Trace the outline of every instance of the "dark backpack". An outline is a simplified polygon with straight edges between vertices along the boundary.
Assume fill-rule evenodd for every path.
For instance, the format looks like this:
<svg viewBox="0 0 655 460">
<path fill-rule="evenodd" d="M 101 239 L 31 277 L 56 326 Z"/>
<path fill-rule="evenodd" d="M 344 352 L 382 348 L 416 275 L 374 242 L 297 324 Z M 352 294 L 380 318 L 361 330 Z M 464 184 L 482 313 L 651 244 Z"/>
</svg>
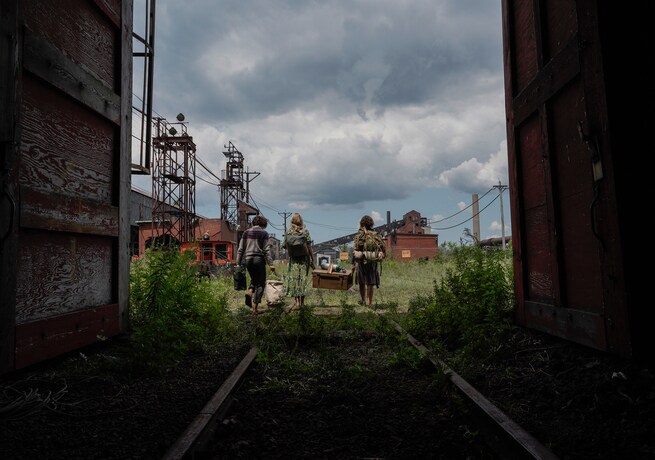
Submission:
<svg viewBox="0 0 655 460">
<path fill-rule="evenodd" d="M 289 257 L 295 259 L 303 257 L 308 256 L 307 242 L 307 238 L 305 232 L 301 232 L 299 233 L 291 233 L 287 234 L 286 239 L 286 246 L 287 252 Z"/>
</svg>

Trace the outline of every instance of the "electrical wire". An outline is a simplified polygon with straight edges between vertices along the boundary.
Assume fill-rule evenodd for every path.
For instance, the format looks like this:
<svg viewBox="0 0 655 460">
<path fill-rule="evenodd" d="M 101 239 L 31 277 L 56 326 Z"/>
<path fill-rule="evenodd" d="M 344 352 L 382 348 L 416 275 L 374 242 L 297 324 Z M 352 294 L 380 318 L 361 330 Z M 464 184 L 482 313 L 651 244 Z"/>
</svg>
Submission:
<svg viewBox="0 0 655 460">
<path fill-rule="evenodd" d="M 197 155 L 196 157 L 196 162 L 200 164 L 205 170 L 217 180 L 218 180 L 220 184 L 220 178 L 213 173 L 198 157 Z"/>
<path fill-rule="evenodd" d="M 485 206 L 481 209 L 480 208 L 479 212 L 473 215 L 469 218 L 464 221 L 449 227 L 431 227 L 432 229 L 439 230 L 446 230 L 458 227 L 470 221 L 474 218 L 479 215 L 494 202 L 498 199 L 500 195 L 498 195 Z"/>
<path fill-rule="evenodd" d="M 346 231 L 352 231 L 352 227 L 342 227 L 319 223 L 305 219 L 304 218 L 304 222 L 313 225 L 324 228 L 333 230 Z M 269 209 L 278 213 L 282 213 L 284 212 L 270 205 L 261 200 L 259 200 L 263 205 Z M 252 193 L 251 195 L 254 203 L 254 197 Z"/>
<path fill-rule="evenodd" d="M 470 208 L 475 204 L 471 202 L 471 204 L 462 209 L 454 214 L 451 215 L 437 220 L 431 221 L 427 221 L 431 224 L 432 223 L 438 223 L 449 219 L 458 215 L 464 211 Z M 492 187 L 480 197 L 478 199 L 475 203 L 477 203 L 494 189 L 493 187 Z"/>
<path fill-rule="evenodd" d="M 279 224 L 275 224 L 269 219 L 268 225 L 269 225 L 277 230 L 282 231 L 283 231 L 283 225 Z M 252 195 L 251 196 L 252 205 L 253 203 L 255 206 L 255 208 L 260 209 L 260 207 L 257 203 Z M 275 211 L 275 209 L 267 205 L 264 206 L 268 208 Z"/>
<path fill-rule="evenodd" d="M 200 176 L 196 175 L 196 179 L 198 179 L 210 185 L 212 185 L 217 187 L 221 186 L 219 184 L 209 181 Z"/>
</svg>

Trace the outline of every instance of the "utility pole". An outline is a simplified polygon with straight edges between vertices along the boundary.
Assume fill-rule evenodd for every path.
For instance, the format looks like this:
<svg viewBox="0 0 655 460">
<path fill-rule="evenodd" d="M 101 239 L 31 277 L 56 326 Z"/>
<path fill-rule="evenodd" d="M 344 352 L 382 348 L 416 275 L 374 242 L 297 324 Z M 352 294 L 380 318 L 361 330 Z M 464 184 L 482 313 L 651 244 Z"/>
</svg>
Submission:
<svg viewBox="0 0 655 460">
<path fill-rule="evenodd" d="M 480 241 L 480 228 L 479 205 L 479 201 L 478 194 L 472 194 L 472 203 L 473 225 L 473 232 L 474 244 L 477 245 Z"/>
<path fill-rule="evenodd" d="M 284 212 L 278 212 L 278 215 L 282 216 L 284 219 L 284 232 L 283 239 L 285 234 L 286 236 L 287 231 L 287 218 L 293 213 L 289 212 L 286 212 L 286 211 Z"/>
<path fill-rule="evenodd" d="M 501 224 L 502 246 L 503 250 L 506 249 L 505 234 L 504 212 L 503 205 L 502 192 L 509 187 L 505 185 L 502 185 L 499 179 L 499 184 L 493 188 L 498 188 L 500 197 Z"/>
<path fill-rule="evenodd" d="M 291 216 L 293 214 L 290 212 L 286 212 L 286 211 L 284 212 L 279 212 L 278 215 L 282 216 L 284 219 L 284 234 L 286 234 L 287 230 L 287 218 Z"/>
</svg>

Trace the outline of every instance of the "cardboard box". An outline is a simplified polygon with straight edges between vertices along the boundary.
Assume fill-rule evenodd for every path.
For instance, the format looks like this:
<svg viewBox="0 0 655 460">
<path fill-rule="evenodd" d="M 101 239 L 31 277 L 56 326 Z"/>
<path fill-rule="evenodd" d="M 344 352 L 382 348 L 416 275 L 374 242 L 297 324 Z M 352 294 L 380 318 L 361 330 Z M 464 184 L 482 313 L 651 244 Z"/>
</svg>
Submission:
<svg viewBox="0 0 655 460">
<path fill-rule="evenodd" d="M 312 273 L 312 286 L 315 288 L 326 289 L 347 290 L 353 285 L 353 277 L 352 270 L 345 270 L 341 272 L 328 272 L 328 270 L 318 269 L 314 269 Z"/>
</svg>

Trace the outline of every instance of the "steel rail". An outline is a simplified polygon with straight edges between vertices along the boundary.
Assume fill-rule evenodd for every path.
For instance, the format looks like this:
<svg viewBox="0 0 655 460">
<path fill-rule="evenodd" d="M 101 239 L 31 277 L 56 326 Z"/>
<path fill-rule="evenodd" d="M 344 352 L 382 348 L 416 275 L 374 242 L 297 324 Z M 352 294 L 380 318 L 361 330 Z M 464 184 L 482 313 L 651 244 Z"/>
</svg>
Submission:
<svg viewBox="0 0 655 460">
<path fill-rule="evenodd" d="M 502 458 L 515 459 L 558 460 L 558 457 L 493 404 L 443 361 L 434 356 L 432 352 L 419 341 L 406 331 L 394 320 L 384 316 L 383 312 L 375 310 L 376 315 L 382 320 L 389 322 L 397 332 L 401 335 L 437 368 L 442 370 L 449 380 L 474 408 L 477 421 L 484 428 L 487 442 Z M 210 438 L 214 434 L 218 424 L 228 411 L 232 399 L 232 395 L 255 359 L 258 350 L 254 346 L 239 364 L 172 447 L 168 451 L 162 460 L 178 460 L 192 458 L 205 447 Z"/>
<path fill-rule="evenodd" d="M 177 460 L 193 457 L 196 451 L 202 449 L 215 430 L 217 424 L 226 412 L 232 400 L 231 396 L 255 359 L 258 349 L 253 346 L 242 360 L 188 427 L 164 456 L 162 460 Z"/>
<path fill-rule="evenodd" d="M 406 331 L 393 319 L 383 317 L 380 312 L 376 311 L 377 316 L 393 325 L 397 332 L 406 337 L 409 342 L 438 368 L 442 370 L 448 377 L 450 381 L 477 410 L 479 420 L 487 430 L 489 444 L 504 458 L 515 459 L 557 460 L 559 458 L 487 399 L 464 379 L 455 372 L 444 362 L 434 356 L 432 352 Z"/>
</svg>

